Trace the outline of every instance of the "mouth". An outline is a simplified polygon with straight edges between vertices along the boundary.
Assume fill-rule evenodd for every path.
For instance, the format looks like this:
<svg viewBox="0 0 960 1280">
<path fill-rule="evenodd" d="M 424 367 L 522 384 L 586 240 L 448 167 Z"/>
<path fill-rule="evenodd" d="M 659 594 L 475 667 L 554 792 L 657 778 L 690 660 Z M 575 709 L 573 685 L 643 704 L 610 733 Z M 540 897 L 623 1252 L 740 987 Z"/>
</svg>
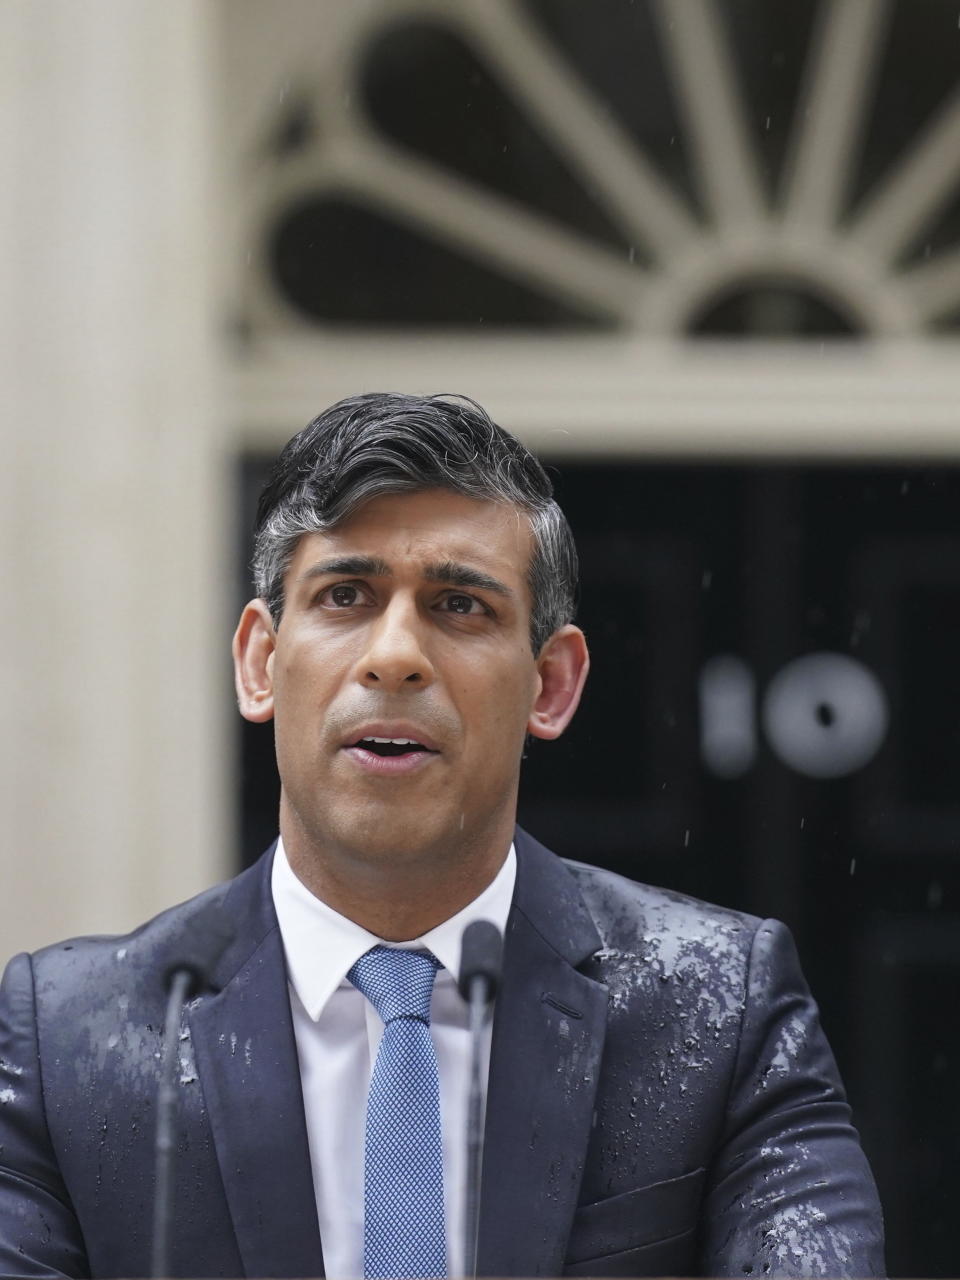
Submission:
<svg viewBox="0 0 960 1280">
<path fill-rule="evenodd" d="M 366 772 L 382 775 L 393 775 L 406 773 L 421 767 L 440 754 L 439 750 L 430 743 L 424 742 L 420 738 L 397 733 L 393 736 L 369 733 L 347 742 L 343 748 L 349 757 Z"/>
</svg>

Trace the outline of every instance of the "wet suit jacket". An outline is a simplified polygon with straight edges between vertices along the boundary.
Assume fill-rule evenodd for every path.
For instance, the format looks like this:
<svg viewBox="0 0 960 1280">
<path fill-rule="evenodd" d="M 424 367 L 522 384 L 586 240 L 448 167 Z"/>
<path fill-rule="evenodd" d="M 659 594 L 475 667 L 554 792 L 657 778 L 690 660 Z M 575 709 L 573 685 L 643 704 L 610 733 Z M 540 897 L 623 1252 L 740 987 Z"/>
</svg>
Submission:
<svg viewBox="0 0 960 1280">
<path fill-rule="evenodd" d="M 518 829 L 518 878 L 505 941 L 504 979 L 496 1005 L 490 1073 L 478 1272 L 490 1276 L 582 1275 L 871 1276 L 882 1274 L 882 1231 L 874 1184 L 854 1132 L 835 1067 L 786 928 L 560 860 Z M 0 993 L 0 1276 L 135 1277 L 149 1275 L 155 1103 L 164 1000 L 162 976 L 187 922 L 214 911 L 227 920 L 234 934 L 206 989 L 187 1006 L 179 1042 L 181 1112 L 173 1272 L 183 1276 L 308 1277 L 324 1273 L 281 939 L 270 897 L 271 852 L 230 883 L 169 910 L 126 937 L 79 939 L 11 960 Z"/>
</svg>

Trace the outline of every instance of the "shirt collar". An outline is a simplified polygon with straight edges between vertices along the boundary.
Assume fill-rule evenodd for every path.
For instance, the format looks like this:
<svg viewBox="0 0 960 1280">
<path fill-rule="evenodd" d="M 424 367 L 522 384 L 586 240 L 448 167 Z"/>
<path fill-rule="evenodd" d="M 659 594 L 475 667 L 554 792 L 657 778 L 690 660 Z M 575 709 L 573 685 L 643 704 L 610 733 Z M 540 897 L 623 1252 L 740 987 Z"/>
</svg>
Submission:
<svg viewBox="0 0 960 1280">
<path fill-rule="evenodd" d="M 459 969 L 461 936 L 466 925 L 477 919 L 491 920 L 503 933 L 506 927 L 516 879 L 516 855 L 513 843 L 495 879 L 466 907 L 419 938 L 400 944 L 385 942 L 315 897 L 299 880 L 290 867 L 281 838 L 277 846 L 272 869 L 271 889 L 283 943 L 290 982 L 308 1015 L 316 1022 L 336 988 L 346 983 L 346 974 L 361 955 L 376 945 L 399 945 L 414 949 L 429 949 L 448 973 L 456 978 Z"/>
</svg>

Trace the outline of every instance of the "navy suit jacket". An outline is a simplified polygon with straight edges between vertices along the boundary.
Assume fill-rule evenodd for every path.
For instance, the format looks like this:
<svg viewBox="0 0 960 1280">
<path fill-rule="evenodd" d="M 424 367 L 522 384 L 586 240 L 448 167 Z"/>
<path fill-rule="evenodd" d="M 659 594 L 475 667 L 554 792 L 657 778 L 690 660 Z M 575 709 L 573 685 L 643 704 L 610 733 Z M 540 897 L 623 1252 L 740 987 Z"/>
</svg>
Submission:
<svg viewBox="0 0 960 1280">
<path fill-rule="evenodd" d="M 518 830 L 518 879 L 505 942 L 504 980 L 496 1005 L 490 1073 L 478 1270 L 484 1275 L 879 1275 L 883 1268 L 879 1205 L 833 1062 L 786 929 L 557 858 Z M 135 1277 L 149 1275 L 155 1103 L 164 1003 L 162 972 L 177 952 L 185 922 L 218 911 L 234 932 L 210 984 L 186 1009 L 179 1044 L 181 1110 L 173 1274 L 187 1276 L 320 1277 L 323 1265 L 282 946 L 270 892 L 270 855 L 238 878 L 161 915 L 127 937 L 77 939 L 10 962 L 0 992 L 0 1276 Z"/>
</svg>

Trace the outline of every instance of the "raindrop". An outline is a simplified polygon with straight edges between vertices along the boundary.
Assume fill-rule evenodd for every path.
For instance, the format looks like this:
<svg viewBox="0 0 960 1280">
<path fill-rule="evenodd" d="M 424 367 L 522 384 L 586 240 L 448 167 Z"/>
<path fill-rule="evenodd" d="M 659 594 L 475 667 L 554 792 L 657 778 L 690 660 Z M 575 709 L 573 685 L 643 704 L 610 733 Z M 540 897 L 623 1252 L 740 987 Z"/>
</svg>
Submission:
<svg viewBox="0 0 960 1280">
<path fill-rule="evenodd" d="M 849 870 L 849 873 L 851 877 L 855 874 L 856 864 L 856 857 L 851 858 Z"/>
<path fill-rule="evenodd" d="M 943 891 L 941 883 L 937 881 L 933 881 L 928 885 L 927 896 L 927 907 L 932 910 L 939 909 L 942 904 L 943 898 Z"/>
</svg>

